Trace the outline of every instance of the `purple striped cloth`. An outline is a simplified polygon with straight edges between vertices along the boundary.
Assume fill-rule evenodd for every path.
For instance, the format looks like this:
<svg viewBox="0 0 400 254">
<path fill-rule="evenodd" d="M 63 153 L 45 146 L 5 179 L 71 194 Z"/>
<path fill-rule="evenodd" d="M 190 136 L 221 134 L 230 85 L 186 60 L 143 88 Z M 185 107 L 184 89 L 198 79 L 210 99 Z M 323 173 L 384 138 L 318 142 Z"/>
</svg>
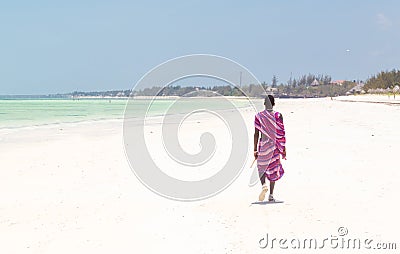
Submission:
<svg viewBox="0 0 400 254">
<path fill-rule="evenodd" d="M 257 165 L 260 176 L 266 173 L 266 178 L 270 181 L 277 181 L 283 176 L 284 172 L 282 165 L 280 161 L 280 154 L 283 154 L 284 149 L 286 140 L 285 137 L 285 131 L 283 121 L 280 113 L 272 111 L 265 110 L 256 114 L 255 119 L 255 128 L 259 130 L 262 134 L 258 144 L 258 154 Z"/>
</svg>

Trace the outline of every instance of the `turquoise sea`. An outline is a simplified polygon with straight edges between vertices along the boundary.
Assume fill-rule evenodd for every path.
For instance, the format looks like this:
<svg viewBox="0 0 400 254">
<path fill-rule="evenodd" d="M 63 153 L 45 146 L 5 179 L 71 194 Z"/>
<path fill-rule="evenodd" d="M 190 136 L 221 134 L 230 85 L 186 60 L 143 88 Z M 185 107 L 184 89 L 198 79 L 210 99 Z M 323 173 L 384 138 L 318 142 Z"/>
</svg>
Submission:
<svg viewBox="0 0 400 254">
<path fill-rule="evenodd" d="M 88 120 L 99 120 L 104 119 L 119 118 L 123 117 L 126 100 L 114 100 L 94 99 L 75 100 L 69 99 L 0 99 L 0 128 L 11 128 L 31 126 L 69 122 L 76 122 Z"/>
<path fill-rule="evenodd" d="M 124 116 L 124 110 L 128 99 L 81 99 L 77 100 L 69 99 L 49 99 L 0 99 L 0 129 L 7 128 L 15 128 L 31 126 L 36 126 L 60 123 L 67 123 L 96 120 L 115 119 L 122 119 Z M 225 105 L 220 103 L 217 99 L 188 99 L 181 104 L 183 112 L 186 105 L 190 105 L 191 109 L 196 103 L 200 109 L 202 105 L 206 105 L 210 109 L 224 109 Z M 158 99 L 153 102 L 148 115 L 162 115 L 168 107 L 174 103 L 174 99 Z M 248 105 L 248 101 L 244 99 L 235 100 L 235 106 L 243 107 Z M 135 100 L 134 102 L 138 109 L 143 105 L 147 103 L 145 100 Z"/>
</svg>

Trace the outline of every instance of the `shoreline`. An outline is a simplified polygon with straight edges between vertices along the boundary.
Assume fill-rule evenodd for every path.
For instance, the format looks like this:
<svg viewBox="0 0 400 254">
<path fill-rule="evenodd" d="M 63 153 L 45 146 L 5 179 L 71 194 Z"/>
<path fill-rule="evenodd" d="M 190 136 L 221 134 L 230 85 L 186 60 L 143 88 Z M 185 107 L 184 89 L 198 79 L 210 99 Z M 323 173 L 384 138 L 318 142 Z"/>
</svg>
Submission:
<svg viewBox="0 0 400 254">
<path fill-rule="evenodd" d="M 122 113 L 121 116 L 114 116 L 104 117 L 89 119 L 82 119 L 74 121 L 54 122 L 42 123 L 29 125 L 15 126 L 8 126 L 0 127 L 0 132 L 5 131 L 9 131 L 21 129 L 32 129 L 44 127 L 48 127 L 64 125 L 74 125 L 82 123 L 100 123 L 110 121 L 124 121 L 124 113 Z M 372 95 L 353 95 L 333 97 L 333 101 L 359 103 L 370 103 L 390 105 L 400 105 L 400 95 L 394 100 L 392 95 L 390 100 L 389 98 L 388 100 L 387 95 L 379 95 L 376 94 Z M 302 99 L 305 101 L 321 101 L 330 100 L 330 97 L 308 98 L 279 98 L 279 97 L 275 100 L 289 101 L 297 101 Z M 242 100 L 247 99 L 246 97 L 225 96 L 229 98 Z M 164 114 L 158 114 L 156 115 L 147 116 L 150 118 L 160 117 Z M 260 98 L 249 98 L 252 100 L 263 100 Z M 218 98 L 219 97 L 204 97 L 208 99 Z M 193 99 L 187 97 L 177 97 L 180 98 L 184 98 Z M 250 106 L 244 107 L 238 107 L 239 109 L 248 107 Z M 205 98 L 195 97 L 199 99 L 203 99 Z"/>
<path fill-rule="evenodd" d="M 30 129 L 43 128 L 62 125 L 75 125 L 83 123 L 95 123 L 99 122 L 99 123 L 103 122 L 114 121 L 121 121 L 125 118 L 121 117 L 123 118 L 107 118 L 91 119 L 87 119 L 76 121 L 56 122 L 45 123 L 39 124 L 30 125 L 22 126 L 14 126 L 0 127 L 0 132 L 3 130 L 11 130 L 26 129 Z"/>
<path fill-rule="evenodd" d="M 335 100 L 345 102 L 350 102 L 371 103 L 383 104 L 392 105 L 400 105 L 400 93 L 395 99 L 393 95 L 388 96 L 387 94 L 383 95 L 375 94 L 374 95 L 366 94 L 364 95 L 355 95 L 343 96 L 335 97 Z"/>
</svg>

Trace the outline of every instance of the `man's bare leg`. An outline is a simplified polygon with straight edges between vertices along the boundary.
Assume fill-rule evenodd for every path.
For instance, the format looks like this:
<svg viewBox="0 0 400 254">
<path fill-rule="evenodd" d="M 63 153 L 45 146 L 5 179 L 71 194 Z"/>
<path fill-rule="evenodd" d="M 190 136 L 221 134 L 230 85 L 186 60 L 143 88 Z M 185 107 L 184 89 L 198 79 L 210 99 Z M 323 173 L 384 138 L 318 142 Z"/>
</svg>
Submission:
<svg viewBox="0 0 400 254">
<path fill-rule="evenodd" d="M 268 188 L 265 182 L 265 173 L 260 173 L 260 179 L 262 186 L 262 190 L 259 196 L 259 201 L 264 201 L 266 193 L 267 193 L 268 189 Z"/>
<path fill-rule="evenodd" d="M 270 192 L 269 196 L 268 201 L 275 202 L 275 200 L 273 196 L 274 187 L 275 185 L 275 181 L 270 181 Z"/>
<path fill-rule="evenodd" d="M 273 195 L 274 188 L 275 184 L 275 181 L 270 181 L 270 194 Z"/>
</svg>

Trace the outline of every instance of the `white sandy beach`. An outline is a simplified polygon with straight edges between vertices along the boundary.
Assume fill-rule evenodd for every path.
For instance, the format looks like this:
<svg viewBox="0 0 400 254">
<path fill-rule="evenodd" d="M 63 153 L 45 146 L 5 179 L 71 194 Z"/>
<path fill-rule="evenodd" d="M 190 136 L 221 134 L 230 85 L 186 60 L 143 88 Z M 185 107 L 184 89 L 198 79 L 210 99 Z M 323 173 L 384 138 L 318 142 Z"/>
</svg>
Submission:
<svg viewBox="0 0 400 254">
<path fill-rule="evenodd" d="M 384 242 L 398 242 L 398 216 L 400 208 L 397 202 L 400 191 L 399 153 L 400 149 L 400 106 L 359 102 L 341 101 L 337 99 L 323 98 L 319 99 L 287 99 L 277 100 L 275 109 L 283 114 L 287 136 L 287 161 L 283 161 L 285 176 L 276 184 L 275 199 L 284 200 L 284 204 L 260 205 L 251 205 L 258 197 L 260 186 L 248 187 L 251 158 L 240 177 L 228 188 L 216 196 L 206 200 L 188 203 L 168 200 L 155 194 L 142 185 L 132 172 L 124 154 L 121 120 L 115 120 L 53 125 L 0 131 L 0 232 L 1 238 L 0 253 L 224 253 L 305 253 L 298 250 L 273 248 L 260 249 L 259 242 L 268 233 L 270 237 L 283 238 L 304 238 L 309 237 L 321 239 L 337 234 L 338 227 L 346 227 L 353 238 L 368 238 Z M 359 97 L 367 101 L 376 101 L 383 97 L 372 96 Z M 253 125 L 254 115 L 248 110 L 247 117 L 249 126 Z M 327 247 L 317 253 L 338 253 L 334 249 Z"/>
<path fill-rule="evenodd" d="M 400 103 L 400 94 L 396 94 L 395 96 L 392 94 L 385 94 L 377 95 L 371 94 L 368 94 L 364 95 L 358 95 L 344 96 L 340 96 L 335 98 L 336 100 L 345 101 L 363 102 L 368 103 L 381 103 L 392 104 L 396 104 Z"/>
</svg>

